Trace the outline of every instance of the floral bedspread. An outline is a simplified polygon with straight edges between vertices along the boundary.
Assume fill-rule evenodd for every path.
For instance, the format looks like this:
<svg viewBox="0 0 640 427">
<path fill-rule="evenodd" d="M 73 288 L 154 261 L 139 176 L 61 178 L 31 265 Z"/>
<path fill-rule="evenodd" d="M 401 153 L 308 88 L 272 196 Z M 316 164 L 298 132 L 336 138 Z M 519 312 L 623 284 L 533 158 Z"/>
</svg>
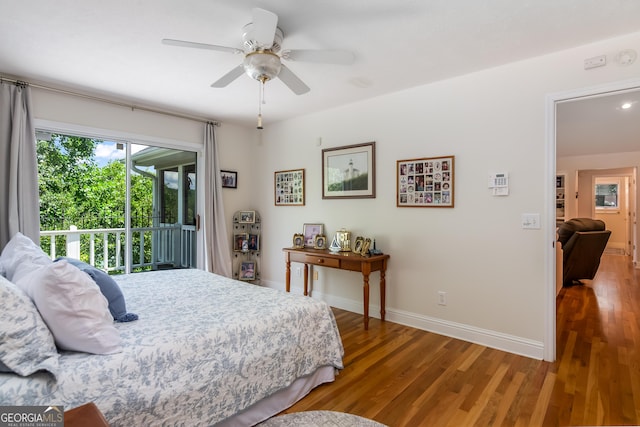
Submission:
<svg viewBox="0 0 640 427">
<path fill-rule="evenodd" d="M 0 374 L 0 405 L 65 405 L 66 410 L 93 400 L 112 426 L 151 425 L 212 425 L 241 411 L 263 398 L 289 385 L 297 378 L 312 373 L 322 365 L 342 369 L 343 348 L 333 314 L 326 303 L 299 295 L 289 294 L 193 269 L 138 273 L 116 277 L 126 298 L 127 310 L 139 314 L 138 321 L 117 324 L 124 344 L 124 352 L 112 355 L 94 355 L 70 352 L 61 353 L 59 378 L 57 382 L 48 373 L 37 373 L 26 378 L 11 374 Z"/>
</svg>

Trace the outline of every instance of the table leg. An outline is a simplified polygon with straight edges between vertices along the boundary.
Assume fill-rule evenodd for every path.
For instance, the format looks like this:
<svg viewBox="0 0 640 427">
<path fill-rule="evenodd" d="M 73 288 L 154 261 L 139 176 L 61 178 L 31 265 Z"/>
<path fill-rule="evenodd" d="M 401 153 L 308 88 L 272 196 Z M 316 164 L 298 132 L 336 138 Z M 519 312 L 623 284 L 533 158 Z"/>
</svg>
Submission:
<svg viewBox="0 0 640 427">
<path fill-rule="evenodd" d="M 308 284 L 309 268 L 308 264 L 305 263 L 304 266 L 304 295 L 307 296 L 308 294 Z"/>
<path fill-rule="evenodd" d="M 369 273 L 363 272 L 364 285 L 363 289 L 364 297 L 364 326 L 365 330 L 368 330 L 369 318 Z"/>
<path fill-rule="evenodd" d="M 380 312 L 381 316 L 381 320 L 384 321 L 386 312 L 385 310 L 386 290 L 385 269 L 381 269 L 380 272 L 380 298 L 381 310 Z"/>
<path fill-rule="evenodd" d="M 289 257 L 287 255 L 286 262 L 286 283 L 285 281 L 286 287 L 286 292 L 290 292 L 290 286 L 291 272 L 290 268 L 291 264 Z"/>
</svg>

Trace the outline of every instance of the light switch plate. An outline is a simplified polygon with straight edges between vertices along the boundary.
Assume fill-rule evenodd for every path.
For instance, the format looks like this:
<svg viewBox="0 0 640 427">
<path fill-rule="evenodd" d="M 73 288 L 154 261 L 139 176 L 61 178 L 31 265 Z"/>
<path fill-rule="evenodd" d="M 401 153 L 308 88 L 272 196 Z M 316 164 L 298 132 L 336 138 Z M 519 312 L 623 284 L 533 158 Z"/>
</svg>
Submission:
<svg viewBox="0 0 640 427">
<path fill-rule="evenodd" d="M 540 222 L 540 213 L 523 213 L 521 219 L 522 229 L 541 229 Z"/>
</svg>

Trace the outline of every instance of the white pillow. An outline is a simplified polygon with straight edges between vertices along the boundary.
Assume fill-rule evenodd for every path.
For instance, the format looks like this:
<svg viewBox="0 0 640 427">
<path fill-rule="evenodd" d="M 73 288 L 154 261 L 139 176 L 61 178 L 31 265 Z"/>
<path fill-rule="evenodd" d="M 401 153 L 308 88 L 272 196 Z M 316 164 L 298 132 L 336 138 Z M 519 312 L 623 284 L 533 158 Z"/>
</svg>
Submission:
<svg viewBox="0 0 640 427">
<path fill-rule="evenodd" d="M 113 318 L 108 308 L 108 302 L 94 281 L 85 273 L 63 260 L 40 268 L 20 278 L 16 284 L 28 294 L 35 303 L 45 322 L 51 331 L 59 348 L 68 350 L 99 354 L 109 354 L 122 351 L 120 335 L 114 324 Z"/>
<path fill-rule="evenodd" d="M 1 270 L 4 270 L 5 277 L 12 282 L 15 283 L 24 275 L 42 266 L 49 265 L 52 261 L 42 250 L 39 246 L 34 243 L 31 239 L 19 232 L 17 232 L 3 249 L 0 258 Z"/>
<path fill-rule="evenodd" d="M 59 365 L 59 355 L 55 346 L 53 337 L 48 329 L 31 299 L 21 290 L 17 286 L 0 276 L 0 299 L 2 306 L 0 313 L 0 372 L 12 372 L 25 376 L 41 370 L 46 370 L 57 376 Z"/>
</svg>

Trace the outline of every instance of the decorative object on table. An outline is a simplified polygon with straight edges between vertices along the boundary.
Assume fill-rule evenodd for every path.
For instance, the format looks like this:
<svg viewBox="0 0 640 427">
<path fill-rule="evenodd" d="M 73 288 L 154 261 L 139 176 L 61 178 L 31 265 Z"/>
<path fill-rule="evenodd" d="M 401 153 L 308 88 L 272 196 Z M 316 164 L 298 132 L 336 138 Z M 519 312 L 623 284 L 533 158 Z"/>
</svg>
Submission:
<svg viewBox="0 0 640 427">
<path fill-rule="evenodd" d="M 245 251 L 248 250 L 248 233 L 237 233 L 239 234 L 234 234 L 234 243 L 233 250 L 237 252 L 238 251 L 243 251 L 243 248 L 245 248 Z"/>
<path fill-rule="evenodd" d="M 240 217 L 238 222 L 241 223 L 245 223 L 249 224 L 251 223 L 255 223 L 255 211 L 240 211 Z"/>
<path fill-rule="evenodd" d="M 255 266 L 255 262 L 248 261 L 246 262 L 241 262 L 240 280 L 242 280 L 251 281 L 256 279 Z"/>
<path fill-rule="evenodd" d="M 351 252 L 351 232 L 344 229 L 340 229 L 340 230 L 336 232 L 334 240 L 335 244 L 332 242 L 332 246 L 337 247 L 337 251 L 342 252 Z"/>
<path fill-rule="evenodd" d="M 338 198 L 375 198 L 375 142 L 324 149 L 322 151 L 323 199 Z"/>
<path fill-rule="evenodd" d="M 364 241 L 364 238 L 360 236 L 357 236 L 355 240 L 353 252 L 357 254 L 360 254 L 362 250 Z"/>
<path fill-rule="evenodd" d="M 329 247 L 329 251 L 334 252 L 339 252 L 341 251 L 341 247 L 337 239 L 337 236 L 334 236 L 331 243 Z"/>
<path fill-rule="evenodd" d="M 248 210 L 235 211 L 233 218 L 233 253 L 232 262 L 233 278 L 236 279 L 250 281 L 260 281 L 260 247 L 261 241 L 260 237 L 261 231 L 261 219 L 258 211 Z M 248 262 L 253 262 L 254 279 L 248 279 L 246 275 L 244 279 L 241 279 L 242 273 L 242 264 Z"/>
<path fill-rule="evenodd" d="M 364 256 L 369 256 L 370 254 L 370 248 L 372 240 L 369 238 L 365 238 L 361 249 L 360 254 Z"/>
<path fill-rule="evenodd" d="M 369 254 L 372 255 L 382 255 L 383 253 L 382 251 L 376 248 L 376 243 L 374 238 L 372 242 L 373 247 L 369 249 Z"/>
<path fill-rule="evenodd" d="M 325 249 L 326 247 L 326 236 L 322 234 L 319 234 L 315 236 L 314 244 L 314 248 L 317 249 Z"/>
<path fill-rule="evenodd" d="M 275 206 L 305 206 L 304 175 L 305 169 L 295 169 L 297 170 L 277 171 L 274 174 L 274 188 Z"/>
<path fill-rule="evenodd" d="M 315 245 L 315 237 L 318 235 L 322 235 L 324 227 L 323 224 L 319 224 L 305 223 L 303 226 L 304 246 L 313 248 Z"/>
<path fill-rule="evenodd" d="M 299 233 L 297 233 L 293 235 L 293 238 L 292 243 L 294 248 L 303 248 L 305 247 L 304 240 L 304 235 Z"/>
<path fill-rule="evenodd" d="M 422 158 L 397 161 L 397 207 L 454 207 L 454 162 L 455 156 L 444 156 L 442 157 Z"/>
<path fill-rule="evenodd" d="M 234 171 L 222 170 L 219 172 L 221 173 L 221 177 L 222 187 L 225 188 L 237 188 L 237 172 Z"/>
</svg>

